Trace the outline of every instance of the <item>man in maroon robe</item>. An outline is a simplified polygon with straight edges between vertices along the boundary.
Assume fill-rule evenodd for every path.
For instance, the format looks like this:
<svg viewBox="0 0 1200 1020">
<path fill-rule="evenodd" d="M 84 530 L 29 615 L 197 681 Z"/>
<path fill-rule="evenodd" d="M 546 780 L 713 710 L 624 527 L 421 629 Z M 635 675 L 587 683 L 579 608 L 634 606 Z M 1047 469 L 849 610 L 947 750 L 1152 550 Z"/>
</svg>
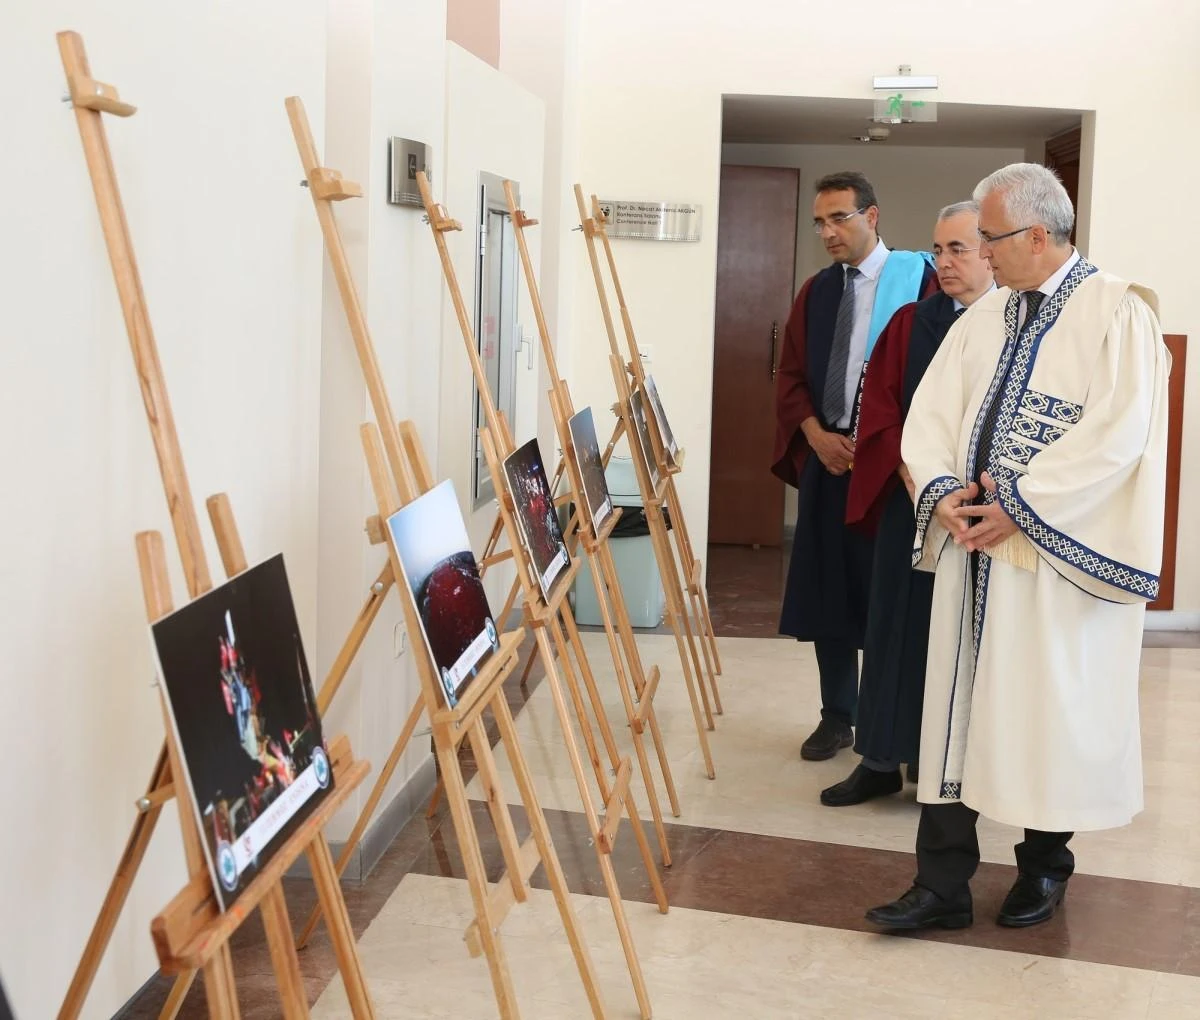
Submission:
<svg viewBox="0 0 1200 1020">
<path fill-rule="evenodd" d="M 863 658 L 855 749 L 863 758 L 847 778 L 821 792 L 821 803 L 838 808 L 902 790 L 901 763 L 907 763 L 914 779 L 919 748 L 928 638 L 934 575 L 910 568 L 915 528 L 911 483 L 900 457 L 901 432 L 914 392 L 947 332 L 964 310 L 995 286 L 988 263 L 978 257 L 978 205 L 961 201 L 942 210 L 935 225 L 933 248 L 941 291 L 897 311 L 877 343 L 864 378 L 859 422 L 847 504 L 847 524 L 875 536 L 875 546 Z"/>
<path fill-rule="evenodd" d="M 876 340 L 895 311 L 936 287 L 935 274 L 926 257 L 916 253 L 889 250 L 877 233 L 879 211 L 871 183 L 859 172 L 831 174 L 817 182 L 812 223 L 833 262 L 804 283 L 787 322 L 778 375 L 776 402 L 777 429 L 772 471 L 799 491 L 797 521 L 781 614 L 780 633 L 814 643 L 823 700 L 820 724 L 802 745 L 801 756 L 808 760 L 826 760 L 852 744 L 858 693 L 858 650 L 863 646 L 872 559 L 871 538 L 845 528 L 845 517 L 859 381 Z"/>
</svg>

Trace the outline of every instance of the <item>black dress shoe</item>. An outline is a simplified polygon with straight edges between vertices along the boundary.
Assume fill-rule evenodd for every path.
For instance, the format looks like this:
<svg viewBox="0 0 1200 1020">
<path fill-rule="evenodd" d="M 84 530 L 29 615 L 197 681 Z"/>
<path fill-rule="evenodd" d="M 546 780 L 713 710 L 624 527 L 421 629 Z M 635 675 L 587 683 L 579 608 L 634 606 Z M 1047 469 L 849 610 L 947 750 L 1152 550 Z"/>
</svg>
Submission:
<svg viewBox="0 0 1200 1020">
<path fill-rule="evenodd" d="M 820 795 L 821 803 L 827 806 L 839 807 L 860 804 L 876 797 L 898 793 L 903 787 L 903 780 L 899 769 L 888 772 L 880 772 L 859 764 L 847 779 L 822 791 Z"/>
<path fill-rule="evenodd" d="M 908 763 L 906 767 L 906 778 L 909 783 L 917 784 L 919 780 L 919 774 L 918 763 L 914 762 L 912 763 Z"/>
<path fill-rule="evenodd" d="M 850 726 L 840 721 L 822 719 L 815 731 L 805 741 L 801 749 L 801 758 L 811 761 L 826 760 L 833 757 L 840 749 L 853 746 L 853 732 Z"/>
<path fill-rule="evenodd" d="M 1044 877 L 1020 874 L 1003 903 L 997 918 L 997 925 L 1008 927 L 1026 927 L 1038 924 L 1050 919 L 1059 905 L 1064 901 L 1067 882 Z"/>
<path fill-rule="evenodd" d="M 931 891 L 914 885 L 899 899 L 891 903 L 870 909 L 865 916 L 869 922 L 885 929 L 899 931 L 938 927 L 949 929 L 958 929 L 970 926 L 973 922 L 972 901 L 969 892 L 956 900 L 944 900 Z"/>
</svg>

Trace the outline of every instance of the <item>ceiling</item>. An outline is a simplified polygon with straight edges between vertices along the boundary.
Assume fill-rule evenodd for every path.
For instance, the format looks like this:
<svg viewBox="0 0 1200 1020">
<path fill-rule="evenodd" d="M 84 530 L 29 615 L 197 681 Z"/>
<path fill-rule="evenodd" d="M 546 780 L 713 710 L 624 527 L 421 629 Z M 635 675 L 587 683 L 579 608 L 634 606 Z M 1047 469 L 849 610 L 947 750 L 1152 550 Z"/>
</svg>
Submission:
<svg viewBox="0 0 1200 1020">
<path fill-rule="evenodd" d="M 850 145 L 854 136 L 865 134 L 875 107 L 871 99 L 835 99 L 808 97 L 726 95 L 723 100 L 722 142 Z M 1023 147 L 1031 141 L 1049 138 L 1079 124 L 1082 112 L 1073 110 L 937 103 L 937 122 L 893 125 L 886 146 Z"/>
</svg>

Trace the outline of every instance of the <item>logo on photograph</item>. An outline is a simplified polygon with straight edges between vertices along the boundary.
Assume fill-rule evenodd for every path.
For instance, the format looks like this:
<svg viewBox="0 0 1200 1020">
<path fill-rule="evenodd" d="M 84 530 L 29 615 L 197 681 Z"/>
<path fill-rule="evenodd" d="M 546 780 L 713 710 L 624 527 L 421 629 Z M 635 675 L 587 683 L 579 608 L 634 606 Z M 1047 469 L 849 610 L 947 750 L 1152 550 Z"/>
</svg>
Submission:
<svg viewBox="0 0 1200 1020">
<path fill-rule="evenodd" d="M 488 639 L 494 651 L 499 651 L 500 645 L 499 636 L 495 625 L 492 619 L 488 617 L 485 622 L 485 628 Z"/>
<path fill-rule="evenodd" d="M 228 841 L 222 840 L 218 843 L 216 854 L 217 870 L 220 882 L 225 890 L 231 892 L 236 890 L 238 882 L 238 872 L 237 863 L 233 847 Z"/>
<path fill-rule="evenodd" d="M 327 788 L 329 784 L 331 775 L 330 765 L 326 754 L 323 748 L 317 747 L 313 752 L 312 763 L 316 780 L 321 788 Z"/>
</svg>

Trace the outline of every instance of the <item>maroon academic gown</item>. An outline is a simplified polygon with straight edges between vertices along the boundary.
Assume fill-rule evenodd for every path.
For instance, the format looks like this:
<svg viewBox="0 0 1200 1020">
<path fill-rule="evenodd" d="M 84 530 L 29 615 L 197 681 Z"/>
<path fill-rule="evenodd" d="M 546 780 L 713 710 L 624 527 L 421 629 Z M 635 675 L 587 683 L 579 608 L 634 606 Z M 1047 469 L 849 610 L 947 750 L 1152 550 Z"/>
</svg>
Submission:
<svg viewBox="0 0 1200 1020">
<path fill-rule="evenodd" d="M 795 537 L 781 612 L 780 632 L 803 641 L 848 641 L 861 649 L 865 630 L 873 550 L 870 537 L 844 527 L 851 471 L 838 477 L 830 474 L 812 453 L 800 426 L 808 417 L 822 418 L 812 396 L 823 393 L 836 316 L 844 282 L 844 269 L 837 263 L 815 274 L 801 287 L 786 325 L 776 387 L 776 438 L 772 461 L 772 473 L 799 490 Z M 936 275 L 928 267 L 920 287 L 924 294 L 937 288 Z"/>
<path fill-rule="evenodd" d="M 883 762 L 914 762 L 918 759 L 928 637 L 934 575 L 911 569 L 911 552 L 915 534 L 914 505 L 897 473 L 901 463 L 901 433 L 912 397 L 929 364 L 956 317 L 952 298 L 939 292 L 923 301 L 900 307 L 878 339 L 863 381 L 855 456 L 846 509 L 846 524 L 875 538 L 854 747 L 863 756 Z"/>
</svg>

